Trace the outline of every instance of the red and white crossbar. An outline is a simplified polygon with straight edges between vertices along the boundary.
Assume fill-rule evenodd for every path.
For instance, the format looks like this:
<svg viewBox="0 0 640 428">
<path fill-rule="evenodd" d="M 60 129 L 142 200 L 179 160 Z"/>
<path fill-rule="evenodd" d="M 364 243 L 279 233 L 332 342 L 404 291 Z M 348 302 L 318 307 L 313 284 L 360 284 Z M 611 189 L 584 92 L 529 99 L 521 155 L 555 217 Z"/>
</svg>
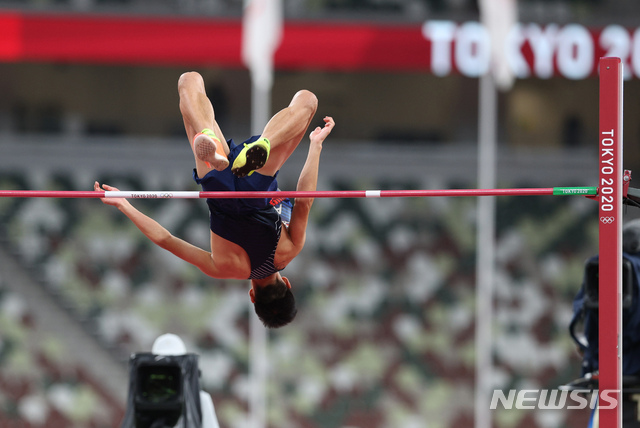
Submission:
<svg viewBox="0 0 640 428">
<path fill-rule="evenodd" d="M 198 191 L 76 191 L 0 190 L 0 197 L 29 198 L 117 198 L 140 199 L 196 199 L 201 198 L 224 199 L 249 198 L 366 198 L 411 197 L 499 196 L 504 195 L 572 195 L 595 196 L 599 193 L 597 187 L 555 187 L 551 188 L 520 188 L 498 189 L 455 189 L 433 190 L 357 190 L 335 191 L 219 191 L 212 192 Z"/>
<path fill-rule="evenodd" d="M 623 112 L 623 67 L 620 58 L 601 58 L 599 66 L 600 77 L 599 100 L 599 193 L 598 197 L 599 209 L 599 381 L 600 400 L 599 417 L 601 427 L 622 428 L 622 343 L 622 234 L 623 218 L 622 214 L 623 196 L 623 128 L 622 124 Z M 612 401 L 604 402 L 606 397 L 616 398 L 617 405 L 611 407 Z M 606 390 L 607 396 L 603 395 Z"/>
</svg>

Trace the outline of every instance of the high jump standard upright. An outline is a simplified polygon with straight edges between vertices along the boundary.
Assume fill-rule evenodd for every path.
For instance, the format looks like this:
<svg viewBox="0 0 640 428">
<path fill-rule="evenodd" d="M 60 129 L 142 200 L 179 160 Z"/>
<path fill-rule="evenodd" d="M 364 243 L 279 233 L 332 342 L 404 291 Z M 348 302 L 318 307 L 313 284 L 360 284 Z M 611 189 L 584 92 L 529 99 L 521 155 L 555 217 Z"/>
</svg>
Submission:
<svg viewBox="0 0 640 428">
<path fill-rule="evenodd" d="M 600 60 L 599 67 L 600 80 L 599 97 L 599 190 L 597 199 L 599 208 L 599 396 L 606 392 L 610 403 L 614 397 L 617 401 L 617 406 L 606 406 L 599 400 L 603 405 L 599 407 L 599 426 L 605 428 L 622 428 L 622 310 L 622 238 L 623 170 L 622 166 L 623 154 L 623 66 L 620 59 L 607 57 Z"/>
</svg>

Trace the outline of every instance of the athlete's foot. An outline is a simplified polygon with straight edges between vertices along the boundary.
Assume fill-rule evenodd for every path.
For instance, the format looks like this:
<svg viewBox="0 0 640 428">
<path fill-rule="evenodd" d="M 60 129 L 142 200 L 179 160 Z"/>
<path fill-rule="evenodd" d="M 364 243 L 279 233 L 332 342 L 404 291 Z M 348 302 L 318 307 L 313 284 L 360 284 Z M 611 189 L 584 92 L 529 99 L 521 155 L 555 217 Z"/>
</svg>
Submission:
<svg viewBox="0 0 640 428">
<path fill-rule="evenodd" d="M 252 143 L 246 144 L 242 151 L 237 156 L 232 166 L 232 173 L 241 178 L 251 174 L 256 170 L 262 168 L 266 163 L 269 157 L 270 151 L 270 143 L 268 139 L 264 138 L 261 138 Z"/>
<path fill-rule="evenodd" d="M 220 171 L 224 170 L 229 166 L 229 162 L 225 153 L 221 142 L 210 129 L 205 129 L 202 133 L 198 133 L 194 138 L 194 152 L 198 158 L 206 163 L 208 167 Z"/>
</svg>

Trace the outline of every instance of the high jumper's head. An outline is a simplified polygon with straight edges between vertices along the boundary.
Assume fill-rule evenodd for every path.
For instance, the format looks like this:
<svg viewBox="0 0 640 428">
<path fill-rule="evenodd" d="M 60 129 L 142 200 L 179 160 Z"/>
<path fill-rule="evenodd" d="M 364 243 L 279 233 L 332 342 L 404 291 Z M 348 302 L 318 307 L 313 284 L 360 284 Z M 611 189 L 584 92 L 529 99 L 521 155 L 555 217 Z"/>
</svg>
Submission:
<svg viewBox="0 0 640 428">
<path fill-rule="evenodd" d="M 295 299 L 291 290 L 291 285 L 288 279 L 277 273 L 269 277 L 261 280 L 252 279 L 252 287 L 249 292 L 256 314 L 266 327 L 271 328 L 279 328 L 289 323 L 295 318 L 297 311 Z"/>
</svg>

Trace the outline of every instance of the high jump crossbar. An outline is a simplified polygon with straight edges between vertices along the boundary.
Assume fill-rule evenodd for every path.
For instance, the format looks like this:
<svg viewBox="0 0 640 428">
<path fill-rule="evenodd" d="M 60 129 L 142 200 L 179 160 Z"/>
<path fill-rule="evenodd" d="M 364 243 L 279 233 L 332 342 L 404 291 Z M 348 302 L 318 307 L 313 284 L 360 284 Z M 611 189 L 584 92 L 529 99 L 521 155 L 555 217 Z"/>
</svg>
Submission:
<svg viewBox="0 0 640 428">
<path fill-rule="evenodd" d="M 0 190 L 0 197 L 29 198 L 120 198 L 143 199 L 196 199 L 201 198 L 224 199 L 249 198 L 372 198 L 399 197 L 434 197 L 477 196 L 526 195 L 553 195 L 558 196 L 581 195 L 588 197 L 595 197 L 598 193 L 598 187 L 554 187 L 552 188 L 521 188 L 499 189 L 455 189 L 433 190 L 357 190 L 335 191 L 219 191 L 212 192 L 208 191 L 65 191 L 43 190 Z"/>
</svg>

